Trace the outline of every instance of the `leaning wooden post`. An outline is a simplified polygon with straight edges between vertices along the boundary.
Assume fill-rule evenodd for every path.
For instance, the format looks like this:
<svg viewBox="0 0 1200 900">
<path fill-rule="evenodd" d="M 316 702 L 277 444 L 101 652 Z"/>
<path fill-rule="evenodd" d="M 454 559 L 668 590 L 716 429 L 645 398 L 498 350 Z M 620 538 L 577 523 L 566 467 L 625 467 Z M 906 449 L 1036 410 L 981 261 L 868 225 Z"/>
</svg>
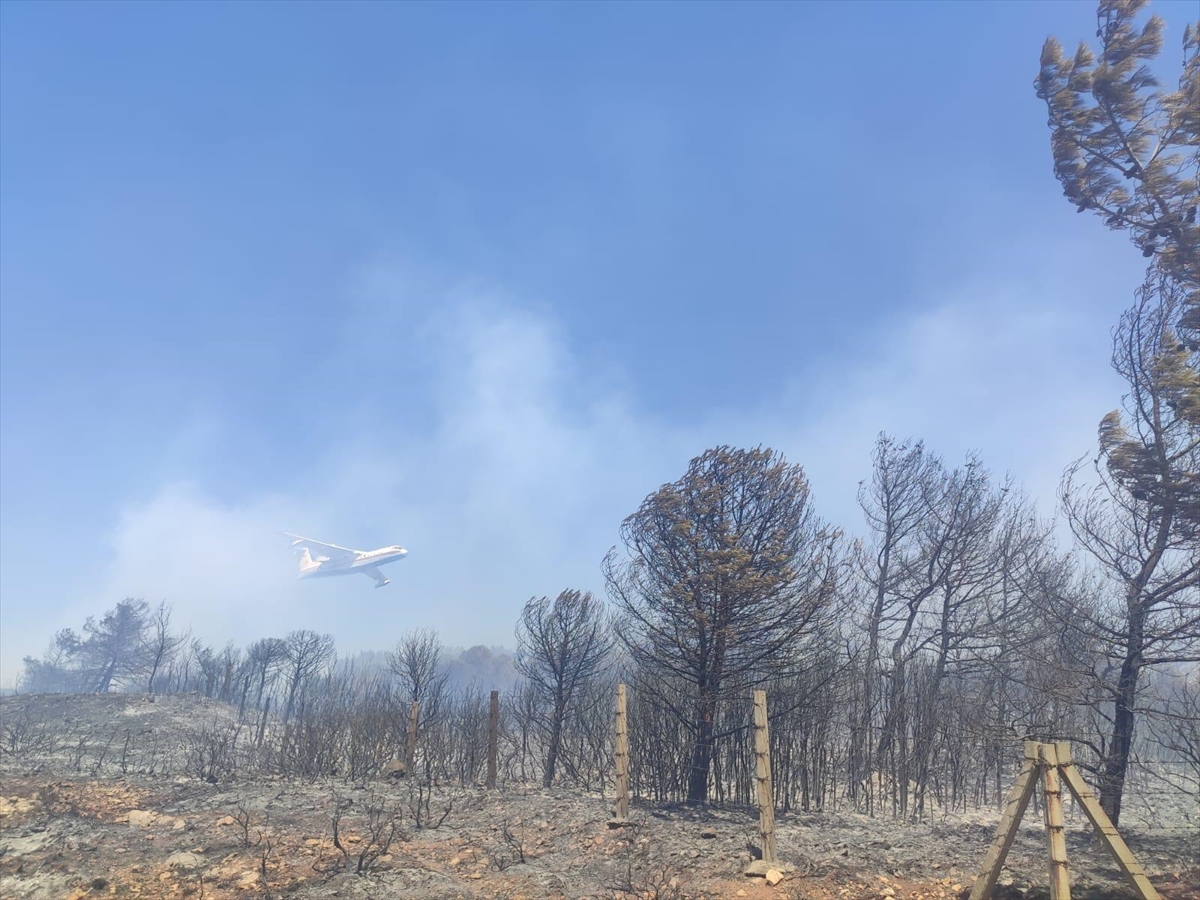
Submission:
<svg viewBox="0 0 1200 900">
<path fill-rule="evenodd" d="M 496 788 L 497 772 L 497 763 L 499 720 L 499 690 L 492 690 L 490 697 L 489 730 L 488 735 L 487 772 L 486 788 L 492 789 Z"/>
<path fill-rule="evenodd" d="M 760 826 L 762 857 L 764 863 L 771 864 L 777 862 L 772 782 L 766 695 L 765 690 L 755 690 L 753 694 L 756 767 L 756 775 L 760 816 Z"/>
<path fill-rule="evenodd" d="M 419 721 L 419 701 L 414 700 L 411 705 L 410 714 L 407 731 L 404 762 L 405 762 L 405 776 L 412 777 Z"/>
<path fill-rule="evenodd" d="M 1051 900 L 1070 900 L 1070 891 L 1060 782 L 1056 746 L 1050 743 L 1043 743 L 1041 749 L 1045 827 L 1046 825 L 1050 862 L 1049 872 Z"/>
<path fill-rule="evenodd" d="M 1024 745 L 1024 764 L 1013 786 L 992 843 L 985 857 L 982 867 L 970 893 L 969 900 L 990 900 L 1008 853 L 1016 836 L 1022 818 L 1036 787 L 1040 755 L 1040 744 L 1028 740 Z"/>
<path fill-rule="evenodd" d="M 1159 900 L 1160 896 L 1146 875 L 1145 871 L 1133 855 L 1092 792 L 1074 766 L 1068 742 L 1058 742 L 1055 747 L 1062 777 L 1090 822 L 1128 880 L 1143 900 Z"/>
<path fill-rule="evenodd" d="M 615 718 L 615 742 L 614 753 L 616 788 L 615 822 L 625 822 L 628 816 L 629 800 L 629 751 L 627 729 L 627 697 L 626 684 L 617 684 Z"/>
</svg>

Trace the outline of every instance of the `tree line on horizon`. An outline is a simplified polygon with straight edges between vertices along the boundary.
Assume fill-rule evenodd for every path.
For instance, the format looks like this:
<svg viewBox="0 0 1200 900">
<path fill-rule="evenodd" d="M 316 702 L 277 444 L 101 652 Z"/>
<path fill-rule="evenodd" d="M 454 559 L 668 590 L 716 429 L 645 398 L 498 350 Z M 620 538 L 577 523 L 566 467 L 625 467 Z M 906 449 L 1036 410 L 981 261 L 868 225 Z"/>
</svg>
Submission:
<svg viewBox="0 0 1200 900">
<path fill-rule="evenodd" d="M 777 801 L 785 808 L 849 808 L 904 817 L 1001 801 L 1024 739 L 1072 741 L 1109 817 L 1118 823 L 1128 780 L 1140 761 L 1172 762 L 1171 789 L 1200 793 L 1200 187 L 1200 29 L 1187 29 L 1178 90 L 1164 90 L 1148 68 L 1162 48 L 1162 20 L 1137 21 L 1146 0 L 1103 0 L 1098 8 L 1098 53 L 1084 44 L 1070 57 L 1053 38 L 1045 43 L 1035 87 L 1048 112 L 1055 173 L 1069 202 L 1127 233 L 1148 262 L 1145 280 L 1113 332 L 1112 365 L 1126 386 L 1120 407 L 1100 418 L 1097 449 L 1067 466 L 1058 505 L 1072 540 L 1064 547 L 1019 485 L 990 473 L 980 453 L 950 463 L 919 440 L 880 434 L 857 498 L 865 526 L 854 536 L 832 527 L 816 511 L 803 468 L 770 448 L 713 447 L 693 459 L 679 479 L 655 489 L 621 524 L 621 543 L 602 560 L 606 598 L 571 589 L 527 602 L 516 625 L 515 681 L 503 690 L 505 769 L 509 777 L 603 789 L 611 769 L 611 691 L 617 679 L 630 684 L 630 783 L 639 796 L 658 801 L 749 803 L 755 764 L 749 741 L 750 690 L 767 689 Z M 303 756 L 306 773 L 368 775 L 402 744 L 410 703 L 421 708 L 420 768 L 429 780 L 477 778 L 486 726 L 486 683 L 451 684 L 438 635 L 425 631 L 404 635 L 379 666 L 336 666 L 333 638 L 303 630 L 219 651 L 172 631 L 169 608 L 127 599 L 79 633 L 61 631 L 44 659 L 26 658 L 23 690 L 196 690 L 236 705 L 258 748 L 277 740 L 270 764 L 282 772 Z"/>
</svg>

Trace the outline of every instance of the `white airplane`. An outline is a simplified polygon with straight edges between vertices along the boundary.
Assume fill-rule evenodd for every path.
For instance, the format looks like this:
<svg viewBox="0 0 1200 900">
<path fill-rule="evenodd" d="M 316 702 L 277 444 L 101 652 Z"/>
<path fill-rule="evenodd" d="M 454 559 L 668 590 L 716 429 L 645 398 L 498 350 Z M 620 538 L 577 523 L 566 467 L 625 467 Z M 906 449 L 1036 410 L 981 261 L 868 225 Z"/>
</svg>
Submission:
<svg viewBox="0 0 1200 900">
<path fill-rule="evenodd" d="M 292 546 L 300 548 L 299 577 L 329 576 L 362 573 L 374 579 L 378 588 L 390 583 L 378 567 L 385 564 L 403 559 L 409 551 L 397 544 L 370 551 L 360 551 L 305 538 L 285 532 L 285 536 L 293 539 Z"/>
</svg>

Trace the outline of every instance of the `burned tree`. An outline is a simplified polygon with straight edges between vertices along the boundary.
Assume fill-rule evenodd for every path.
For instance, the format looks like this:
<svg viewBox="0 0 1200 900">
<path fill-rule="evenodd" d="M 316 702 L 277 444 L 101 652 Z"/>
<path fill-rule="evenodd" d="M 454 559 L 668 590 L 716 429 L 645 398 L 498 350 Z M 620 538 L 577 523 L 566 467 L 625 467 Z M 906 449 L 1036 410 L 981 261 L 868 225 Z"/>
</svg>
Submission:
<svg viewBox="0 0 1200 900">
<path fill-rule="evenodd" d="M 724 696 L 744 696 L 751 686 L 802 668 L 805 644 L 823 622 L 834 592 L 838 535 L 818 519 L 811 509 L 808 483 L 801 468 L 768 449 L 743 450 L 720 446 L 691 461 L 685 476 L 651 494 L 621 526 L 626 558 L 611 550 L 605 562 L 606 583 L 620 616 L 617 636 L 635 664 L 652 676 L 643 682 L 647 687 L 665 678 L 687 687 L 684 704 L 662 699 L 691 733 L 694 741 L 687 787 L 688 802 L 707 802 L 717 706 Z"/>
<path fill-rule="evenodd" d="M 1069 201 L 1080 211 L 1094 211 L 1110 228 L 1122 229 L 1165 276 L 1179 285 L 1183 293 L 1173 325 L 1195 338 L 1200 330 L 1200 184 L 1196 179 L 1197 148 L 1200 144 L 1200 24 L 1186 29 L 1183 38 L 1185 62 L 1176 91 L 1164 92 L 1148 65 L 1162 50 L 1163 20 L 1152 15 L 1140 29 L 1134 21 L 1148 0 L 1102 0 L 1098 8 L 1099 55 L 1082 43 L 1070 58 L 1056 39 L 1050 37 L 1043 47 L 1035 90 L 1048 109 L 1055 173 Z"/>
<path fill-rule="evenodd" d="M 127 598 L 106 613 L 98 623 L 91 616 L 86 620 L 83 630 L 86 636 L 78 646 L 77 650 L 89 688 L 101 694 L 145 673 L 148 659 L 144 637 L 149 626 L 149 606 L 144 600 Z"/>
<path fill-rule="evenodd" d="M 263 699 L 268 685 L 272 682 L 287 659 L 287 645 L 284 640 L 277 638 L 264 638 L 257 641 L 248 648 L 244 665 L 251 684 L 257 683 L 254 706 L 260 710 L 263 706 Z"/>
<path fill-rule="evenodd" d="M 68 627 L 58 631 L 41 659 L 29 656 L 23 658 L 23 670 L 18 688 L 23 692 L 44 693 L 74 692 L 89 689 L 78 667 L 78 656 L 81 644 L 78 634 Z"/>
<path fill-rule="evenodd" d="M 872 752 L 878 699 L 875 692 L 884 640 L 893 625 L 907 618 L 900 615 L 902 587 L 920 565 L 920 530 L 941 471 L 940 461 L 926 451 L 922 443 L 907 444 L 881 434 L 873 454 L 874 466 L 871 481 L 860 489 L 859 502 L 872 533 L 871 542 L 856 553 L 860 577 L 867 590 L 863 624 L 866 633 L 864 673 L 860 709 L 853 746 L 851 791 L 857 792 L 860 785 L 870 788 L 872 775 L 883 767 L 881 758 L 896 722 L 891 721 L 879 736 L 879 750 Z M 894 642 L 891 651 L 893 670 L 902 670 L 903 660 L 895 658 L 903 647 Z M 868 789 L 866 808 L 873 809 L 874 793 Z M 894 699 L 888 707 L 890 717 L 898 707 Z M 893 695 L 899 687 L 899 679 L 893 681 Z"/>
<path fill-rule="evenodd" d="M 1029 586 L 1039 577 L 1047 561 L 1041 549 L 1049 545 L 1048 531 L 1009 480 L 994 485 L 978 458 L 971 455 L 963 466 L 950 473 L 927 528 L 938 557 L 936 567 L 925 572 L 937 586 L 929 610 L 927 664 L 924 691 L 913 728 L 913 748 L 916 814 L 924 813 L 931 779 L 931 753 L 945 712 L 947 691 L 972 691 L 982 674 L 1003 672 L 1003 656 L 1013 650 L 1013 636 L 1032 612 Z"/>
<path fill-rule="evenodd" d="M 564 721 L 571 705 L 604 667 L 611 645 L 607 619 L 602 603 L 590 593 L 582 593 L 576 590 L 563 590 L 552 603 L 547 597 L 531 599 L 525 606 L 517 626 L 516 635 L 519 652 L 516 668 L 535 687 L 548 707 L 542 722 L 548 740 L 543 776 L 544 787 L 552 786 L 562 740 Z"/>
<path fill-rule="evenodd" d="M 1036 90 L 1048 107 L 1055 171 L 1066 195 L 1079 211 L 1097 212 L 1110 228 L 1126 230 L 1151 263 L 1135 308 L 1124 316 L 1116 334 L 1113 364 L 1129 385 L 1124 415 L 1113 411 L 1101 423 L 1096 483 L 1088 484 L 1082 459 L 1068 469 L 1061 488 L 1067 519 L 1079 543 L 1098 563 L 1108 588 L 1091 601 L 1071 604 L 1063 624 L 1077 633 L 1076 643 L 1096 646 L 1102 657 L 1092 674 L 1107 702 L 1093 704 L 1093 713 L 1108 718 L 1108 738 L 1101 741 L 1100 794 L 1105 812 L 1117 823 L 1136 723 L 1139 691 L 1145 667 L 1200 658 L 1200 542 L 1200 464 L 1196 461 L 1200 429 L 1200 182 L 1196 177 L 1200 135 L 1200 25 L 1187 28 L 1183 36 L 1184 64 L 1176 91 L 1164 92 L 1149 66 L 1162 50 L 1163 21 L 1154 15 L 1139 27 L 1136 21 L 1147 0 L 1102 0 L 1098 8 L 1098 55 L 1082 43 L 1070 59 L 1053 37 L 1044 44 Z"/>
<path fill-rule="evenodd" d="M 1010 482 L 995 484 L 978 456 L 971 453 L 960 468 L 948 469 L 919 443 L 909 445 L 883 435 L 876 446 L 873 477 L 858 498 L 872 532 L 868 545 L 858 553 L 859 575 L 864 586 L 865 675 L 859 710 L 854 775 L 865 775 L 865 807 L 874 809 L 874 782 L 888 773 L 894 812 L 906 814 L 911 793 L 917 815 L 924 811 L 938 724 L 946 715 L 944 691 L 960 691 L 986 669 L 994 672 L 1019 616 L 1027 613 L 1029 569 L 1044 564 L 1036 549 L 1047 542 L 1045 530 Z"/>
<path fill-rule="evenodd" d="M 206 697 L 214 697 L 217 690 L 221 669 L 220 660 L 214 648 L 197 638 L 192 641 L 191 656 L 199 673 L 199 682 Z"/>
<path fill-rule="evenodd" d="M 331 635 L 321 635 L 307 629 L 290 632 L 284 642 L 285 669 L 287 676 L 287 697 L 283 721 L 287 722 L 294 711 L 297 694 L 303 684 L 317 674 L 333 660 L 335 655 L 334 641 Z"/>
<path fill-rule="evenodd" d="M 411 773 L 419 734 L 438 721 L 441 703 L 446 692 L 448 677 L 442 665 L 442 644 L 435 631 L 420 629 L 404 635 L 387 655 L 387 668 L 398 680 L 406 698 L 409 702 L 407 732 L 404 754 L 405 768 Z"/>
<path fill-rule="evenodd" d="M 1170 324 L 1178 320 L 1181 289 L 1153 270 L 1139 293 L 1139 303 L 1123 317 L 1114 339 L 1113 366 L 1129 385 L 1123 412 L 1111 411 L 1100 424 L 1094 483 L 1087 483 L 1084 460 L 1077 461 L 1064 475 L 1061 493 L 1067 520 L 1078 542 L 1097 562 L 1109 588 L 1094 605 L 1078 605 L 1067 613 L 1066 622 L 1102 649 L 1107 677 L 1100 675 L 1111 706 L 1110 732 L 1104 751 L 1099 783 L 1102 807 L 1115 824 L 1118 820 L 1135 729 L 1141 678 L 1146 667 L 1200 662 L 1200 355 L 1178 339 Z"/>
<path fill-rule="evenodd" d="M 147 670 L 147 692 L 154 693 L 154 681 L 159 672 L 168 665 L 180 647 L 186 643 L 186 635 L 172 633 L 170 628 L 172 611 L 170 605 L 163 601 L 154 609 L 148 625 L 148 635 L 143 638 Z"/>
<path fill-rule="evenodd" d="M 394 648 L 387 653 L 387 665 L 390 672 L 398 679 L 408 701 L 421 703 L 423 716 L 426 720 L 433 716 L 436 700 L 444 692 L 447 680 L 442 664 L 442 645 L 436 631 L 421 629 L 403 635 Z"/>
</svg>

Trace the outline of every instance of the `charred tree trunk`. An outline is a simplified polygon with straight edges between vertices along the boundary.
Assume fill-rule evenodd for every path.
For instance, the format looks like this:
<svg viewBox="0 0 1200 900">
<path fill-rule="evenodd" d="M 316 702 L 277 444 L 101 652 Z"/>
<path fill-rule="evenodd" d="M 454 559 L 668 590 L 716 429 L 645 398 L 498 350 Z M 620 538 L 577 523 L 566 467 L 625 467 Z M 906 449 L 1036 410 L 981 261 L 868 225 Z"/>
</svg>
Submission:
<svg viewBox="0 0 1200 900">
<path fill-rule="evenodd" d="M 114 658 L 104 667 L 96 688 L 96 693 L 106 693 L 110 690 L 111 684 L 116 672 L 116 661 Z"/>
<path fill-rule="evenodd" d="M 1137 608 L 1129 623 L 1129 639 L 1115 694 L 1115 712 L 1110 741 L 1101 776 L 1100 795 L 1101 806 L 1114 825 L 1118 825 L 1135 724 L 1135 703 L 1142 662 L 1144 638 L 1144 614 Z"/>
<path fill-rule="evenodd" d="M 561 697 L 555 703 L 551 722 L 543 780 L 543 786 L 548 789 L 552 786 L 559 754 L 561 749 L 563 722 L 565 715 L 565 703 Z"/>
<path fill-rule="evenodd" d="M 714 744 L 713 735 L 713 726 L 716 704 L 716 699 L 713 693 L 704 690 L 697 705 L 696 737 L 689 774 L 687 792 L 687 802 L 691 804 L 703 804 L 707 802 L 709 776 Z"/>
</svg>

